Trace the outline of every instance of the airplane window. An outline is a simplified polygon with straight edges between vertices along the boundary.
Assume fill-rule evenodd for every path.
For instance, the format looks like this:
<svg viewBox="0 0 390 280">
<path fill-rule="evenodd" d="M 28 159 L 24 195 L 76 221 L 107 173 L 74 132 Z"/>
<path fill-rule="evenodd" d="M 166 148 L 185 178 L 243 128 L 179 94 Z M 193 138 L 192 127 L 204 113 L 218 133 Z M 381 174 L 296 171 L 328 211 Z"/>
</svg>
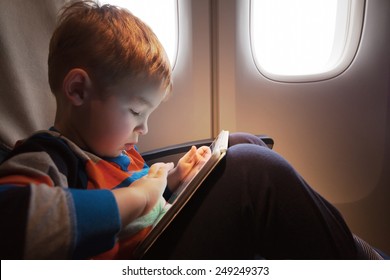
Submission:
<svg viewBox="0 0 390 280">
<path fill-rule="evenodd" d="M 152 28 L 152 29 L 161 42 L 165 49 L 169 58 L 172 68 L 175 64 L 177 51 L 178 37 L 178 24 L 177 0 L 141 0 L 101 0 L 100 4 L 110 4 L 128 9 L 128 10 L 141 19 Z"/>
<path fill-rule="evenodd" d="M 344 71 L 350 64 L 356 52 L 360 39 L 363 21 L 364 5 L 364 0 L 251 0 L 250 17 L 252 51 L 255 62 L 261 73 L 272 80 L 299 82 L 321 80 L 333 77 Z"/>
</svg>

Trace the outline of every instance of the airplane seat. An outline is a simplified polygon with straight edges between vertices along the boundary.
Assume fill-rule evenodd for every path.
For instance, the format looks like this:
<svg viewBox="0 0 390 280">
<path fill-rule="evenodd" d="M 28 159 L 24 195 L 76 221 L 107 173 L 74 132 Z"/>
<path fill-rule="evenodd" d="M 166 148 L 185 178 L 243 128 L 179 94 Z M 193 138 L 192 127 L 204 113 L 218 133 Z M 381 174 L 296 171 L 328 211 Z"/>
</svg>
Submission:
<svg viewBox="0 0 390 280">
<path fill-rule="evenodd" d="M 0 1 L 0 116 L 1 120 L 0 127 L 0 162 L 18 140 L 25 138 L 35 131 L 50 128 L 55 114 L 55 98 L 51 92 L 47 79 L 47 57 L 50 38 L 56 23 L 56 15 L 66 0 L 44 0 L 35 2 L 27 1 Z"/>
</svg>

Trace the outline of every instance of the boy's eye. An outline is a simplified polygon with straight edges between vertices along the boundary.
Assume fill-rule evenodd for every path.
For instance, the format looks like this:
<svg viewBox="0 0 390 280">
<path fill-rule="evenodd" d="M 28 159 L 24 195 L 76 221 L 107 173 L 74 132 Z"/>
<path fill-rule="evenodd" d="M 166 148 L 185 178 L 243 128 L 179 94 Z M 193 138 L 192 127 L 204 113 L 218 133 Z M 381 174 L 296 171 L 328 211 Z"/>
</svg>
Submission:
<svg viewBox="0 0 390 280">
<path fill-rule="evenodd" d="M 140 114 L 141 113 L 132 109 L 130 109 L 130 112 L 135 116 L 139 116 Z"/>
</svg>

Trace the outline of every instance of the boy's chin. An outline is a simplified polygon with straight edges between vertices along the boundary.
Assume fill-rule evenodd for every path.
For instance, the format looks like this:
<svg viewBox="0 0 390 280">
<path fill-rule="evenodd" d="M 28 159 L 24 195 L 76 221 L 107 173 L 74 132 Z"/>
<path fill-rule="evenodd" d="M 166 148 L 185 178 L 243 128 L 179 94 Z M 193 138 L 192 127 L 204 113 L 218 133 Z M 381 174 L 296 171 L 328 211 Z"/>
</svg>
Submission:
<svg viewBox="0 0 390 280">
<path fill-rule="evenodd" d="M 107 156 L 105 157 L 117 157 L 121 155 L 122 153 L 123 155 L 123 151 L 117 151 L 112 153 L 111 153 Z"/>
<path fill-rule="evenodd" d="M 95 152 L 96 155 L 102 158 L 111 158 L 120 156 L 123 152 L 123 150 L 116 150 L 114 151 L 105 151 Z"/>
</svg>

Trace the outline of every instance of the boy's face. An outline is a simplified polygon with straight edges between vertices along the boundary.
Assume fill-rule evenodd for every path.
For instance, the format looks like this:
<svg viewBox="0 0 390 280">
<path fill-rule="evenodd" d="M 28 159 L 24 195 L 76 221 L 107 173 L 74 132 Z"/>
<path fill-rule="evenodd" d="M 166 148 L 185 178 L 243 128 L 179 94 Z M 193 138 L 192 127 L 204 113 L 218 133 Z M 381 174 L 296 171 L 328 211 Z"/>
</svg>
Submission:
<svg viewBox="0 0 390 280">
<path fill-rule="evenodd" d="M 86 105 L 79 120 L 75 120 L 79 126 L 79 132 L 82 136 L 84 144 L 91 152 L 103 157 L 114 157 L 120 155 L 122 151 L 130 148 L 137 143 L 139 135 L 145 135 L 148 131 L 147 121 L 151 113 L 157 108 L 164 98 L 164 93 L 160 91 L 143 89 L 141 90 L 131 90 L 131 82 L 125 79 L 116 85 L 109 88 L 105 93 L 107 97 L 101 98 L 99 93 L 93 92 Z"/>
</svg>

